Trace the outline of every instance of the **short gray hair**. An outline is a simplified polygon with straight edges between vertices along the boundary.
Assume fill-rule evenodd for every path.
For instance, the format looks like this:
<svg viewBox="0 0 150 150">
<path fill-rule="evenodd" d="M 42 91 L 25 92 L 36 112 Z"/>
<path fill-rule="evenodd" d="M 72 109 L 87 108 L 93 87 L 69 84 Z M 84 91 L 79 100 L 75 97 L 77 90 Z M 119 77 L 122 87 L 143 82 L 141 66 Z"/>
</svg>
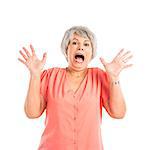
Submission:
<svg viewBox="0 0 150 150">
<path fill-rule="evenodd" d="M 61 49 L 62 53 L 66 56 L 64 57 L 67 57 L 67 48 L 70 42 L 70 39 L 73 34 L 76 34 L 82 37 L 87 38 L 90 40 L 92 47 L 92 60 L 96 55 L 96 49 L 97 45 L 96 42 L 96 38 L 93 32 L 90 31 L 87 27 L 83 26 L 74 26 L 72 27 L 66 31 L 62 40 L 61 45 Z"/>
</svg>

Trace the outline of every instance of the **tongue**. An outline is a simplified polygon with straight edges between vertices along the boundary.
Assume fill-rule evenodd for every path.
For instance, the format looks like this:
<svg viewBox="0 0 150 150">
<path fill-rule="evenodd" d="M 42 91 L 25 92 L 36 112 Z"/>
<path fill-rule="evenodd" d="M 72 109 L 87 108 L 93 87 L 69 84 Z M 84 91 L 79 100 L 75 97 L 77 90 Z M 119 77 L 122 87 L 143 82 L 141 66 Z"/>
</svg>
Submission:
<svg viewBox="0 0 150 150">
<path fill-rule="evenodd" d="M 82 63 L 83 61 L 83 59 L 79 57 L 77 57 L 76 60 L 77 62 Z"/>
</svg>

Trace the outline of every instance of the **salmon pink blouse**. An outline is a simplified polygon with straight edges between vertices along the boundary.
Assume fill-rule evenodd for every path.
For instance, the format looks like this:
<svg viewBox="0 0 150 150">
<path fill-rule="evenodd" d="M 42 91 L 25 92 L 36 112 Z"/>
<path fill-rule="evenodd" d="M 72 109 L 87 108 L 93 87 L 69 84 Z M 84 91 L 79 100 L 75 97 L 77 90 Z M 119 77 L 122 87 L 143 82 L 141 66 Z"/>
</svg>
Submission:
<svg viewBox="0 0 150 150">
<path fill-rule="evenodd" d="M 40 92 L 43 96 L 45 101 L 47 102 L 45 124 L 45 129 L 42 135 L 40 143 L 38 150 L 103 150 L 103 143 L 102 145 L 101 131 L 102 111 L 103 101 L 108 100 L 109 96 L 109 84 L 106 72 L 99 68 L 88 68 L 87 73 L 76 92 L 69 90 L 69 85 L 71 81 L 69 81 L 66 75 L 66 68 L 50 68 L 44 70 L 41 75 L 41 79 Z"/>
</svg>

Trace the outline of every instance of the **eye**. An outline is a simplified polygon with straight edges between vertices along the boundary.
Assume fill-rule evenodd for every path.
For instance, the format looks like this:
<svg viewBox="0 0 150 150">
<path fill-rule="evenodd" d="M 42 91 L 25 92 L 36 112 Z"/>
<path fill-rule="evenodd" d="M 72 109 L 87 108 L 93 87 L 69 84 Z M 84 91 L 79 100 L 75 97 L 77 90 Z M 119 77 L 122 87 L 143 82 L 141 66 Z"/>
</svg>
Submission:
<svg viewBox="0 0 150 150">
<path fill-rule="evenodd" d="M 89 46 L 89 43 L 85 43 L 84 46 Z"/>
<path fill-rule="evenodd" d="M 78 43 L 74 41 L 74 42 L 71 43 L 74 45 L 76 45 Z"/>
</svg>

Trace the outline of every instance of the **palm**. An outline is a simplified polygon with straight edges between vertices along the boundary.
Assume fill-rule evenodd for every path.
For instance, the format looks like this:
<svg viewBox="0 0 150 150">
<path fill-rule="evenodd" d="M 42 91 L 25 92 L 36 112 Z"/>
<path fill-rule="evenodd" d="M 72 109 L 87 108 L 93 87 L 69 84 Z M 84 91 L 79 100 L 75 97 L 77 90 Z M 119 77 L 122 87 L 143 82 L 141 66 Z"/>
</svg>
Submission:
<svg viewBox="0 0 150 150">
<path fill-rule="evenodd" d="M 31 51 L 32 51 L 32 55 L 30 54 L 28 50 L 24 47 L 23 48 L 24 52 L 25 50 L 26 56 L 21 50 L 20 53 L 23 57 L 25 60 L 25 61 L 19 58 L 18 57 L 19 61 L 20 61 L 24 64 L 25 64 L 29 70 L 31 74 L 35 74 L 40 73 L 43 68 L 46 61 L 46 53 L 44 53 L 43 58 L 42 60 L 39 60 L 35 53 L 35 51 L 32 45 L 30 45 Z"/>
<path fill-rule="evenodd" d="M 105 67 L 106 71 L 112 75 L 114 76 L 118 76 L 121 70 L 121 66 L 117 63 L 113 61 L 111 63 L 107 63 L 107 65 Z"/>
<path fill-rule="evenodd" d="M 36 56 L 32 56 L 27 62 L 27 68 L 28 66 L 29 70 L 33 70 L 31 71 L 33 72 L 36 73 L 34 72 L 39 72 L 41 69 L 42 71 L 43 65 L 42 61 L 37 58 Z"/>
<path fill-rule="evenodd" d="M 110 63 L 108 63 L 102 58 L 101 57 L 101 61 L 104 66 L 106 71 L 110 76 L 114 77 L 118 77 L 120 73 L 123 69 L 131 66 L 133 64 L 126 64 L 129 60 L 130 59 L 132 58 L 132 54 L 131 56 L 130 51 L 124 53 L 123 50 L 123 48 Z"/>
</svg>

